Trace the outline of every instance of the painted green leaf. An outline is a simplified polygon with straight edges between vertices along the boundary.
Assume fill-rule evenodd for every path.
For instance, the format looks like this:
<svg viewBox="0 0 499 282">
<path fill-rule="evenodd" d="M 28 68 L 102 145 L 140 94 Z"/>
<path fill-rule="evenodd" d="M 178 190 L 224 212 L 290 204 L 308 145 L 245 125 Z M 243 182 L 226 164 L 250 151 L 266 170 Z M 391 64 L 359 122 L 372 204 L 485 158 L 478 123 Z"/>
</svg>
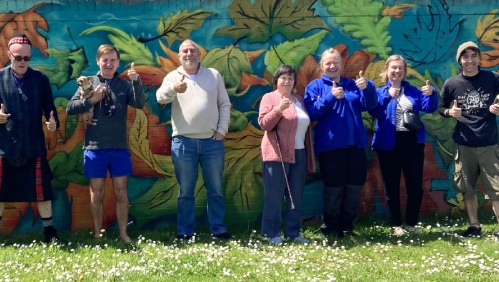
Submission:
<svg viewBox="0 0 499 282">
<path fill-rule="evenodd" d="M 282 34 L 289 42 L 299 38 L 309 31 L 316 29 L 322 29 L 329 30 L 329 28 L 322 20 L 320 16 L 314 16 L 314 9 L 310 8 L 315 4 L 316 0 L 311 1 L 303 0 L 297 0 L 293 2 L 292 0 L 255 0 L 253 5 L 250 1 L 244 0 L 234 0 L 228 7 L 230 15 L 235 24 L 234 26 L 224 27 L 217 29 L 213 36 L 216 37 L 222 36 L 230 38 L 234 40 L 246 39 L 251 43 L 265 43 L 273 36 L 278 33 Z"/>
<path fill-rule="evenodd" d="M 171 12 L 167 20 L 160 16 L 160 22 L 157 28 L 157 33 L 161 36 L 167 41 L 170 47 L 176 40 L 182 40 L 189 39 L 191 31 L 200 28 L 204 21 L 207 17 L 214 14 L 213 12 L 201 9 L 190 12 L 186 9 L 183 11 L 179 11 L 174 16 Z M 145 40 L 140 40 L 143 42 Z"/>
<path fill-rule="evenodd" d="M 225 149 L 226 147 L 225 162 L 224 181 L 226 205 L 226 219 L 231 220 L 243 220 L 240 215 L 244 215 L 248 219 L 254 220 L 260 214 L 263 209 L 263 184 L 261 178 L 262 171 L 260 153 L 260 145 L 264 132 L 256 128 L 249 122 L 245 129 L 241 131 L 227 133 L 225 140 Z"/>
<path fill-rule="evenodd" d="M 391 17 L 382 17 L 382 11 L 384 4 L 381 2 L 370 0 L 359 1 L 355 0 L 321 0 L 322 5 L 327 7 L 328 14 L 335 16 L 334 21 L 336 24 L 343 25 L 343 32 L 350 34 L 352 38 L 361 39 L 360 44 L 367 47 L 367 51 L 379 55 L 381 59 L 387 59 L 392 49 L 388 45 L 391 38 L 387 31 L 391 21 Z"/>
<path fill-rule="evenodd" d="M 150 220 L 169 214 L 175 214 L 177 211 L 177 202 L 176 197 L 178 194 L 179 186 L 175 178 L 166 177 L 157 180 L 147 192 L 140 197 L 130 202 L 130 206 L 129 213 L 135 217 L 137 221 L 137 227 L 141 227 Z"/>
<path fill-rule="evenodd" d="M 247 74 L 252 74 L 253 72 L 251 65 L 249 56 L 238 48 L 233 45 L 231 45 L 224 48 L 217 47 L 212 49 L 207 53 L 202 62 L 205 67 L 213 68 L 219 71 L 224 80 L 224 83 L 227 89 L 233 91 L 227 91 L 233 95 L 234 95 L 236 91 L 241 90 L 241 77 L 243 76 L 243 72 Z"/>
<path fill-rule="evenodd" d="M 309 55 L 313 55 L 318 47 L 320 43 L 325 36 L 329 32 L 324 30 L 306 38 L 300 39 L 290 42 L 286 42 L 274 47 L 266 53 L 265 58 L 265 62 L 267 71 L 272 74 L 276 71 L 279 66 L 285 64 L 294 66 L 296 70 L 300 69 L 301 64 L 305 57 Z"/>
<path fill-rule="evenodd" d="M 83 176 L 83 152 L 82 148 L 84 141 L 83 141 L 72 150 L 69 154 L 64 151 L 61 151 L 55 154 L 48 162 L 51 169 L 53 178 L 52 182 L 52 186 L 56 189 L 66 189 L 70 181 L 81 185 L 89 185 L 89 180 Z"/>
<path fill-rule="evenodd" d="M 137 219 L 137 225 L 139 228 L 149 221 L 165 215 L 176 214 L 178 210 L 177 207 L 177 198 L 180 187 L 176 178 L 177 177 L 167 177 L 158 179 L 148 191 L 138 198 L 130 202 L 130 208 L 129 213 Z M 200 168 L 198 169 L 198 179 L 196 183 L 194 195 L 195 199 L 195 215 L 198 216 L 202 214 L 206 211 L 207 198 L 207 194 Z"/>
<path fill-rule="evenodd" d="M 448 168 L 448 166 L 453 160 L 453 153 L 454 143 L 452 136 L 456 123 L 456 118 L 444 118 L 437 111 L 430 114 L 426 114 L 420 117 L 424 125 L 425 125 L 426 133 L 432 137 L 438 144 L 437 151 L 440 155 L 444 163 L 444 167 Z"/>
<path fill-rule="evenodd" d="M 229 132 L 241 131 L 245 129 L 247 127 L 248 123 L 248 116 L 253 115 L 258 115 L 258 111 L 252 111 L 244 112 L 244 113 L 234 109 L 231 109 L 230 123 L 229 126 Z"/>
<path fill-rule="evenodd" d="M 105 31 L 109 33 L 108 37 L 115 47 L 120 50 L 120 60 L 124 61 L 128 65 L 134 62 L 136 66 L 139 65 L 145 65 L 149 66 L 160 67 L 161 65 L 158 59 L 155 59 L 153 55 L 150 51 L 144 44 L 139 42 L 135 39 L 133 35 L 130 36 L 121 30 L 120 29 L 107 26 L 97 26 L 85 30 L 81 32 L 79 36 L 86 35 L 90 34 L 96 31 Z"/>
<path fill-rule="evenodd" d="M 35 66 L 34 68 L 38 69 L 44 72 L 48 77 L 51 85 L 55 85 L 59 89 L 67 82 L 80 76 L 81 72 L 88 67 L 88 62 L 84 48 L 85 47 L 81 47 L 75 50 L 67 49 L 69 50 L 59 50 L 52 48 L 46 50 L 50 55 L 54 57 L 57 63 L 53 66 Z"/>
</svg>

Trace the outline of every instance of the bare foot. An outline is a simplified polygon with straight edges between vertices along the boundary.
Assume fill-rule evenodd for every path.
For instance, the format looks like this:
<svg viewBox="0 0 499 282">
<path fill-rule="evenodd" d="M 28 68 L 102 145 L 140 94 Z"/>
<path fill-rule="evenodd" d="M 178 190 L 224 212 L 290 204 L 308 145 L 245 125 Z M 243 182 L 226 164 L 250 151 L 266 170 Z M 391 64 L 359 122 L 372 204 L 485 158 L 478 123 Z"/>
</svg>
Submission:
<svg viewBox="0 0 499 282">
<path fill-rule="evenodd" d="M 131 238 L 127 235 L 124 236 L 120 235 L 121 239 L 126 243 L 132 243 L 132 242 Z"/>
<path fill-rule="evenodd" d="M 400 236 L 404 235 L 405 232 L 401 226 L 398 226 L 394 227 L 394 236 L 400 237 Z"/>
</svg>

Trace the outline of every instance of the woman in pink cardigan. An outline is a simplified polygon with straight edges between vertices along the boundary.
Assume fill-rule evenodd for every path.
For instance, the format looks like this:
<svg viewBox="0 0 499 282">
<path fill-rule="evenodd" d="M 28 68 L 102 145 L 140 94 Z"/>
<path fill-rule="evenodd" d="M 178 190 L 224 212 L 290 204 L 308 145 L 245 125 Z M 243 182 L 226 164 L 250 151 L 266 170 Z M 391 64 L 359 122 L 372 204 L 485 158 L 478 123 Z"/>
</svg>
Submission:
<svg viewBox="0 0 499 282">
<path fill-rule="evenodd" d="M 263 162 L 264 200 L 261 235 L 270 238 L 270 243 L 279 244 L 283 242 L 281 235 L 282 216 L 281 207 L 284 194 L 286 198 L 285 227 L 284 236 L 298 242 L 307 243 L 306 239 L 300 236 L 301 218 L 301 204 L 307 171 L 315 172 L 315 158 L 313 150 L 310 119 L 305 109 L 303 98 L 291 92 L 296 84 L 296 72 L 292 66 L 282 65 L 273 76 L 273 83 L 278 89 L 263 96 L 260 106 L 258 123 L 265 132 L 261 145 L 261 154 Z M 286 187 L 286 180 L 281 160 L 284 164 L 285 171 L 289 185 L 289 191 Z M 290 208 L 293 200 L 295 209 Z"/>
</svg>

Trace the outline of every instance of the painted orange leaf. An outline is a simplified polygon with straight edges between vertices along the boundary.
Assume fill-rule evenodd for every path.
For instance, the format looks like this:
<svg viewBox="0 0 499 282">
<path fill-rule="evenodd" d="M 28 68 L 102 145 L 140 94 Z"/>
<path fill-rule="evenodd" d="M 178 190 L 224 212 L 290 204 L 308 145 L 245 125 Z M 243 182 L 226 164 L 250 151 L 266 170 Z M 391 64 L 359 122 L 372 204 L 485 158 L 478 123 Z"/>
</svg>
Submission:
<svg viewBox="0 0 499 282">
<path fill-rule="evenodd" d="M 139 75 L 141 79 L 143 86 L 146 86 L 150 88 L 157 86 L 160 86 L 162 83 L 164 78 L 167 74 L 164 69 L 148 66 L 135 66 L 135 69 Z M 128 69 L 126 70 L 120 74 L 120 77 L 126 80 L 128 80 L 129 79 L 127 73 L 128 73 Z"/>
<path fill-rule="evenodd" d="M 353 53 L 347 60 L 344 64 L 341 73 L 342 76 L 352 79 L 355 79 L 358 74 L 360 70 L 365 70 L 370 63 L 371 59 L 369 55 L 366 51 L 360 50 L 358 50 Z"/>
<path fill-rule="evenodd" d="M 297 82 L 296 86 L 297 94 L 304 95 L 305 91 L 305 87 L 312 81 L 321 77 L 321 72 L 317 69 L 318 62 L 313 55 L 308 55 L 303 61 L 300 68 L 297 73 Z"/>
<path fill-rule="evenodd" d="M 410 8 L 416 7 L 420 7 L 418 5 L 410 4 L 402 4 L 398 5 L 395 5 L 391 7 L 387 5 L 384 6 L 382 12 L 382 16 L 389 16 L 397 19 L 401 19 L 403 16 L 403 12 L 404 12 Z"/>
<path fill-rule="evenodd" d="M 50 4 L 39 4 L 24 12 L 20 13 L 0 13 L 0 54 L 7 54 L 8 49 L 7 48 L 8 42 L 13 34 L 21 32 L 25 34 L 30 40 L 34 48 L 38 48 L 45 57 L 49 57 L 46 51 L 48 45 L 45 37 L 38 32 L 38 28 L 48 32 L 48 25 L 44 17 L 34 11 L 38 8 Z M 9 60 L 8 56 L 0 56 L 0 62 L 3 67 Z"/>
<path fill-rule="evenodd" d="M 250 86 L 258 85 L 259 84 L 264 86 L 269 85 L 268 81 L 263 78 L 257 76 L 252 74 L 247 74 L 243 72 L 242 74 L 241 81 L 241 85 L 242 89 L 247 89 L 249 85 Z"/>
<path fill-rule="evenodd" d="M 483 68 L 489 68 L 499 64 L 499 50 L 492 50 L 490 51 L 484 52 L 483 51 L 481 60 L 480 65 Z"/>
<path fill-rule="evenodd" d="M 257 50 L 255 51 L 243 51 L 245 54 L 249 56 L 249 60 L 250 64 L 253 63 L 254 60 L 263 53 L 267 51 L 268 50 Z"/>
</svg>

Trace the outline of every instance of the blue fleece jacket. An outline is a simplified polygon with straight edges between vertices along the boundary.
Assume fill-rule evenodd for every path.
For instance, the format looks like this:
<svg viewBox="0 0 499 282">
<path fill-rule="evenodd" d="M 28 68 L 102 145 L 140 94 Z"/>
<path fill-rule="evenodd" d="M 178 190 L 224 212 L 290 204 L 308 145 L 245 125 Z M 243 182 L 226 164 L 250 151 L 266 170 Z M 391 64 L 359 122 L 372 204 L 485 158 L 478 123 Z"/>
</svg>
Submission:
<svg viewBox="0 0 499 282">
<path fill-rule="evenodd" d="M 378 97 L 378 102 L 377 107 L 369 111 L 370 115 L 377 119 L 374 137 L 373 136 L 372 147 L 373 149 L 390 150 L 394 148 L 395 142 L 395 134 L 396 130 L 395 121 L 395 111 L 398 103 L 390 96 L 389 91 L 392 83 L 388 82 L 387 85 L 376 89 Z M 404 88 L 404 93 L 407 98 L 413 105 L 413 110 L 419 114 L 420 111 L 431 113 L 437 110 L 439 99 L 438 95 L 432 86 L 433 92 L 431 96 L 426 96 L 420 90 L 415 87 L 410 85 L 407 81 L 403 81 L 401 86 Z M 417 134 L 417 143 L 424 143 L 425 139 L 425 129 L 423 124 L 421 129 Z"/>
<path fill-rule="evenodd" d="M 369 110 L 376 107 L 376 95 L 374 83 L 367 79 L 367 87 L 363 90 L 358 88 L 355 81 L 347 78 L 341 77 L 341 82 L 344 92 L 344 96 L 341 100 L 334 97 L 332 93 L 332 80 L 327 76 L 323 74 L 322 78 L 314 80 L 307 85 L 304 98 L 306 108 L 312 121 L 318 121 L 314 129 L 314 148 L 316 153 L 328 151 L 335 149 L 348 147 L 348 132 L 354 129 L 354 137 L 355 145 L 359 148 L 367 148 L 368 138 L 364 125 L 361 112 Z M 352 112 L 354 128 L 348 128 L 347 117 L 346 110 Z"/>
</svg>

